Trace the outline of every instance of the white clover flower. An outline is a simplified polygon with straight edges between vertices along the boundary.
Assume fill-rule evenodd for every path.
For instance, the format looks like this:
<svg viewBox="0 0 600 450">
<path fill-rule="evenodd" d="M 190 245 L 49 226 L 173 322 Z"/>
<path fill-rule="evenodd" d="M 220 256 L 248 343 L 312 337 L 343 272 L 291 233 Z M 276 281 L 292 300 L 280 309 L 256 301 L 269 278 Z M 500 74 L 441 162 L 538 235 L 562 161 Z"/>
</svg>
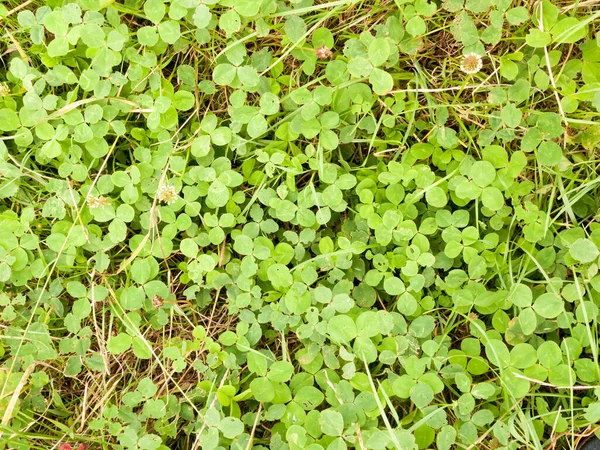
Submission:
<svg viewBox="0 0 600 450">
<path fill-rule="evenodd" d="M 10 89 L 6 82 L 1 82 L 0 85 L 0 97 L 2 97 L 6 96 L 10 94 Z"/>
<path fill-rule="evenodd" d="M 482 66 L 482 58 L 479 54 L 475 53 L 469 53 L 464 55 L 463 59 L 461 63 L 460 67 L 462 71 L 468 74 L 473 74 L 477 73 L 481 70 Z"/>
<path fill-rule="evenodd" d="M 86 197 L 86 201 L 89 208 L 98 208 L 100 207 L 109 205 L 109 200 L 102 196 L 97 197 L 90 194 Z"/>
<path fill-rule="evenodd" d="M 159 187 L 156 195 L 159 201 L 163 203 L 170 204 L 177 200 L 177 193 L 174 186 L 169 184 L 164 184 Z"/>
</svg>

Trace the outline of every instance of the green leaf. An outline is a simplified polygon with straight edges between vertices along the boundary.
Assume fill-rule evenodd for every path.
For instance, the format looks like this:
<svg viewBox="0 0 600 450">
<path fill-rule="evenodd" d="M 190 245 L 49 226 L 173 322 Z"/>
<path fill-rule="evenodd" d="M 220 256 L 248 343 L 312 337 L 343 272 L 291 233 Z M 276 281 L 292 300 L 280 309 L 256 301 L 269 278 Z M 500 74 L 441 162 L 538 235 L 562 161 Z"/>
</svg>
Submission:
<svg viewBox="0 0 600 450">
<path fill-rule="evenodd" d="M 541 134 L 544 139 L 551 139 L 559 137 L 563 135 L 564 129 L 561 124 L 561 118 L 559 114 L 552 112 L 544 112 L 539 115 L 537 123 L 537 128 Z"/>
<path fill-rule="evenodd" d="M 253 353 L 248 354 L 247 358 L 248 362 L 248 368 L 251 372 L 256 374 L 260 376 L 265 376 L 267 372 L 267 360 L 265 355 L 261 353 Z"/>
<path fill-rule="evenodd" d="M 81 31 L 81 39 L 88 47 L 93 48 L 98 48 L 102 47 L 105 43 L 105 34 L 102 28 L 98 24 L 90 23 L 82 26 Z"/>
<path fill-rule="evenodd" d="M 153 397 L 156 393 L 158 388 L 152 381 L 150 378 L 146 377 L 139 381 L 137 389 L 144 397 L 149 398 Z"/>
<path fill-rule="evenodd" d="M 156 450 L 160 447 L 162 443 L 162 439 L 158 436 L 154 434 L 146 434 L 140 438 L 137 444 L 141 450 Z"/>
<path fill-rule="evenodd" d="M 268 278 L 274 286 L 279 287 L 287 287 L 292 285 L 293 279 L 290 271 L 285 265 L 279 264 L 273 264 L 268 268 L 267 272 Z"/>
<path fill-rule="evenodd" d="M 126 351 L 130 348 L 132 341 L 132 337 L 125 333 L 119 333 L 118 335 L 109 337 L 107 344 L 107 350 L 111 353 L 117 355 L 122 353 Z"/>
<path fill-rule="evenodd" d="M 196 27 L 200 29 L 207 27 L 210 22 L 212 15 L 209 8 L 204 4 L 200 4 L 202 5 L 197 6 L 193 15 L 193 22 Z"/>
<path fill-rule="evenodd" d="M 48 46 L 48 54 L 51 58 L 55 58 L 67 55 L 69 52 L 70 48 L 68 40 L 64 37 L 60 36 L 50 42 Z"/>
<path fill-rule="evenodd" d="M 585 264 L 586 263 L 590 263 L 596 260 L 600 253 L 597 246 L 590 239 L 580 238 L 573 243 L 569 249 L 569 253 L 575 260 Z"/>
<path fill-rule="evenodd" d="M 209 255 L 205 254 L 198 256 L 198 263 L 199 267 L 203 272 L 208 273 L 212 271 L 216 266 L 217 263 L 213 257 Z"/>
<path fill-rule="evenodd" d="M 548 30 L 554 26 L 557 20 L 559 13 L 558 7 L 554 5 L 554 3 L 549 0 L 544 0 L 536 4 L 531 18 L 534 25 L 541 29 Z M 543 27 L 541 26 L 539 21 L 541 17 L 543 21 Z"/>
<path fill-rule="evenodd" d="M 250 17 L 254 16 L 259 13 L 260 6 L 260 2 L 252 0 L 236 0 L 234 4 L 235 9 L 241 16 L 246 17 Z"/>
<path fill-rule="evenodd" d="M 475 24 L 472 19 L 467 13 L 466 11 L 462 11 L 462 13 L 456 17 L 456 20 L 453 26 L 452 30 L 457 40 L 463 43 L 463 45 L 467 47 L 477 44 L 479 41 L 479 35 L 478 30 Z"/>
<path fill-rule="evenodd" d="M 553 40 L 553 42 L 562 44 L 567 43 L 569 44 L 574 43 L 586 37 L 587 33 L 587 26 L 574 17 L 567 17 L 558 21 L 555 26 L 551 29 L 551 33 Z"/>
<path fill-rule="evenodd" d="M 323 433 L 328 436 L 341 436 L 343 432 L 344 428 L 344 423 L 343 416 L 338 412 L 334 411 L 330 409 L 328 409 L 321 412 L 320 416 L 319 421 L 320 426 Z"/>
<path fill-rule="evenodd" d="M 558 144 L 553 141 L 543 141 L 539 146 L 536 153 L 537 159 L 541 164 L 549 166 L 553 166 L 557 165 L 561 161 L 562 155 L 562 149 Z"/>
<path fill-rule="evenodd" d="M 551 38 L 550 33 L 542 31 L 536 28 L 532 28 L 526 36 L 526 43 L 531 47 L 535 48 L 539 48 L 547 46 L 551 43 Z"/>
<path fill-rule="evenodd" d="M 147 417 L 153 419 L 160 419 L 166 415 L 166 405 L 162 399 L 149 399 L 144 403 L 143 410 L 143 414 Z"/>
<path fill-rule="evenodd" d="M 563 301 L 560 297 L 555 294 L 551 293 L 546 293 L 539 296 L 535 301 L 533 305 L 533 308 L 537 314 L 547 319 L 552 319 L 556 317 L 564 311 Z"/>
<path fill-rule="evenodd" d="M 259 81 L 259 77 L 257 72 L 255 68 L 251 66 L 242 66 L 238 68 L 237 74 L 241 83 L 245 86 L 250 87 L 256 86 Z"/>
<path fill-rule="evenodd" d="M 537 318 L 536 314 L 533 309 L 534 308 L 527 307 L 520 313 L 518 319 L 519 319 L 519 323 L 524 334 L 524 335 L 528 336 L 533 334 L 537 328 Z"/>
<path fill-rule="evenodd" d="M 384 290 L 390 295 L 399 295 L 405 292 L 406 289 L 404 283 L 398 278 L 393 276 L 385 279 L 384 284 Z"/>
<path fill-rule="evenodd" d="M 43 22 L 46 29 L 50 32 L 57 36 L 62 36 L 64 37 L 67 33 L 68 27 L 68 23 L 64 19 L 60 11 L 59 10 L 55 10 L 44 16 Z"/>
<path fill-rule="evenodd" d="M 143 284 L 149 280 L 151 276 L 151 269 L 148 263 L 141 259 L 136 259 L 131 266 L 131 274 L 132 278 L 135 282 L 139 284 Z"/>
<path fill-rule="evenodd" d="M 600 402 L 595 402 L 590 404 L 586 407 L 586 409 L 584 415 L 585 419 L 591 424 L 594 424 L 600 421 Z"/>
<path fill-rule="evenodd" d="M 406 30 L 410 35 L 415 36 L 420 36 L 425 34 L 427 30 L 427 27 L 425 22 L 422 18 L 418 16 L 414 16 L 407 22 L 406 26 Z"/>
<path fill-rule="evenodd" d="M 213 78 L 214 82 L 218 85 L 229 85 L 234 79 L 236 75 L 236 71 L 235 67 L 228 63 L 224 63 L 216 66 L 213 72 Z"/>
<path fill-rule="evenodd" d="M 528 80 L 521 79 L 516 81 L 513 85 L 508 88 L 508 96 L 510 100 L 519 103 L 523 102 L 528 99 L 531 93 L 531 85 Z"/>
<path fill-rule="evenodd" d="M 520 369 L 524 369 L 533 366 L 537 361 L 537 354 L 535 349 L 530 344 L 526 343 L 520 343 L 513 348 L 510 353 L 510 362 L 511 366 Z"/>
<path fill-rule="evenodd" d="M 187 111 L 194 107 L 195 102 L 195 98 L 193 94 L 188 91 L 180 90 L 174 94 L 172 100 L 173 106 L 177 109 L 181 111 Z"/>
<path fill-rule="evenodd" d="M 541 365 L 547 368 L 551 368 L 559 365 L 562 361 L 562 352 L 558 344 L 552 341 L 546 341 L 539 346 L 537 350 L 537 357 Z"/>
<path fill-rule="evenodd" d="M 201 158 L 208 155 L 211 150 L 211 140 L 209 135 L 205 135 L 203 136 L 199 136 L 192 141 L 191 151 L 194 156 L 198 158 Z"/>
<path fill-rule="evenodd" d="M 291 15 L 286 21 L 284 27 L 285 32 L 289 40 L 294 43 L 300 41 L 307 32 L 307 28 L 306 24 L 302 18 L 298 15 Z"/>
<path fill-rule="evenodd" d="M 371 73 L 369 77 L 369 81 L 373 87 L 374 92 L 379 95 L 384 95 L 393 88 L 393 79 L 391 75 L 387 72 L 378 68 L 374 68 Z"/>
<path fill-rule="evenodd" d="M 81 320 L 89 316 L 91 312 L 91 306 L 90 301 L 86 298 L 76 300 L 73 304 L 72 313 Z"/>
<path fill-rule="evenodd" d="M 349 317 L 345 315 L 337 315 L 330 319 L 327 325 L 327 332 L 334 343 L 347 344 L 357 336 L 357 331 L 355 322 Z"/>
<path fill-rule="evenodd" d="M 144 4 L 144 12 L 149 20 L 155 24 L 157 24 L 161 21 L 165 14 L 166 10 L 163 0 L 147 0 Z"/>
<path fill-rule="evenodd" d="M 225 32 L 229 36 L 239 31 L 241 27 L 241 22 L 240 17 L 237 12 L 231 9 L 222 14 L 219 20 L 219 25 Z"/>
<path fill-rule="evenodd" d="M 425 143 L 418 143 L 411 146 L 410 153 L 418 160 L 427 159 L 432 155 L 435 149 L 433 145 Z"/>
<path fill-rule="evenodd" d="M 496 145 L 492 145 L 482 149 L 482 154 L 483 160 L 490 162 L 496 169 L 501 169 L 507 167 L 508 163 L 508 155 L 506 151 L 503 147 Z"/>
<path fill-rule="evenodd" d="M 493 211 L 497 211 L 501 209 L 504 205 L 504 196 L 500 190 L 495 187 L 489 186 L 483 189 L 481 196 L 481 198 L 483 205 Z"/>
<path fill-rule="evenodd" d="M 386 38 L 376 38 L 370 43 L 368 51 L 369 59 L 374 67 L 380 66 L 386 62 L 390 54 L 390 47 Z"/>
<path fill-rule="evenodd" d="M 219 430 L 222 432 L 224 437 L 228 439 L 233 439 L 240 435 L 244 430 L 244 426 L 242 422 L 238 419 L 234 417 L 229 416 L 222 419 L 218 426 Z"/>
<path fill-rule="evenodd" d="M 149 46 L 153 46 L 157 44 L 159 39 L 159 37 L 156 27 L 146 26 L 138 29 L 137 34 L 138 40 L 141 45 Z"/>
<path fill-rule="evenodd" d="M 531 289 L 526 285 L 519 283 L 512 286 L 509 292 L 508 299 L 510 301 L 516 306 L 523 308 L 531 306 L 532 302 L 533 295 Z"/>
<path fill-rule="evenodd" d="M 447 205 L 448 200 L 447 196 L 444 190 L 439 187 L 435 187 L 428 190 L 426 193 L 425 197 L 428 204 L 437 208 L 442 208 Z"/>
<path fill-rule="evenodd" d="M 0 130 L 5 132 L 16 130 L 20 127 L 19 117 L 16 112 L 12 110 L 7 108 L 0 109 Z"/>
<path fill-rule="evenodd" d="M 62 154 L 62 148 L 61 144 L 54 140 L 50 140 L 43 145 L 40 151 L 40 154 L 49 159 L 56 158 Z"/>
<path fill-rule="evenodd" d="M 510 354 L 508 349 L 505 344 L 501 341 L 496 339 L 490 339 L 485 345 L 486 353 L 488 360 L 494 365 L 500 368 L 504 368 L 508 366 L 510 362 Z"/>
<path fill-rule="evenodd" d="M 493 165 L 487 161 L 476 161 L 471 167 L 469 171 L 469 175 L 478 186 L 483 187 L 487 186 L 493 182 L 496 177 L 496 171 Z"/>
<path fill-rule="evenodd" d="M 90 370 L 95 371 L 103 371 L 106 369 L 103 357 L 98 353 L 94 353 L 90 356 L 86 358 L 85 359 L 85 364 Z"/>
<path fill-rule="evenodd" d="M 429 2 L 425 0 L 416 0 L 414 5 L 417 13 L 422 16 L 429 17 L 433 16 L 436 12 L 438 8 L 435 2 Z"/>
<path fill-rule="evenodd" d="M 64 372 L 65 376 L 72 377 L 77 375 L 82 371 L 82 366 L 81 357 L 77 356 L 73 356 L 68 359 Z"/>
<path fill-rule="evenodd" d="M 252 138 L 257 138 L 259 137 L 268 131 L 268 123 L 263 115 L 257 114 L 250 121 L 247 126 L 248 135 Z"/>
<path fill-rule="evenodd" d="M 81 88 L 87 91 L 93 91 L 97 86 L 100 79 L 99 75 L 94 71 L 90 69 L 85 69 L 82 73 L 80 77 L 79 81 Z"/>
<path fill-rule="evenodd" d="M 434 393 L 431 387 L 426 383 L 421 382 L 417 382 L 410 390 L 410 398 L 417 408 L 421 409 L 425 407 L 430 404 L 434 397 Z"/>
<path fill-rule="evenodd" d="M 269 402 L 273 400 L 275 396 L 273 385 L 267 378 L 260 377 L 253 380 L 250 384 L 250 389 L 254 397 L 257 401 L 264 402 Z"/>
<path fill-rule="evenodd" d="M 528 9 L 522 6 L 518 6 L 510 9 L 506 11 L 506 18 L 509 23 L 513 25 L 519 25 L 523 23 L 529 19 L 529 14 Z"/>
<path fill-rule="evenodd" d="M 450 425 L 446 425 L 441 428 L 436 438 L 436 442 L 438 450 L 450 450 L 454 444 L 456 440 L 457 434 L 456 430 Z"/>
<path fill-rule="evenodd" d="M 180 35 L 180 27 L 179 22 L 172 20 L 166 20 L 168 21 L 161 22 L 158 26 L 158 32 L 160 37 L 165 43 L 169 44 L 173 44 L 179 39 Z"/>
<path fill-rule="evenodd" d="M 317 408 L 323 401 L 325 397 L 323 393 L 318 389 L 312 386 L 304 386 L 298 390 L 293 400 L 305 410 L 311 410 Z"/>
<path fill-rule="evenodd" d="M 217 179 L 212 182 L 209 188 L 208 193 L 210 201 L 217 207 L 222 207 L 226 205 L 229 200 L 230 194 L 229 190 L 224 183 Z"/>
<path fill-rule="evenodd" d="M 267 378 L 275 382 L 283 383 L 288 381 L 292 376 L 294 370 L 292 364 L 286 361 L 277 361 L 270 366 Z"/>
<path fill-rule="evenodd" d="M 503 121 L 508 127 L 512 128 L 516 128 L 520 124 L 522 117 L 522 112 L 516 107 L 511 103 L 509 103 L 503 107 L 501 113 L 501 117 Z"/>
<path fill-rule="evenodd" d="M 329 49 L 333 48 L 334 44 L 334 39 L 333 35 L 329 29 L 324 27 L 316 29 L 313 33 L 311 38 L 313 46 L 317 48 L 324 46 Z"/>
</svg>

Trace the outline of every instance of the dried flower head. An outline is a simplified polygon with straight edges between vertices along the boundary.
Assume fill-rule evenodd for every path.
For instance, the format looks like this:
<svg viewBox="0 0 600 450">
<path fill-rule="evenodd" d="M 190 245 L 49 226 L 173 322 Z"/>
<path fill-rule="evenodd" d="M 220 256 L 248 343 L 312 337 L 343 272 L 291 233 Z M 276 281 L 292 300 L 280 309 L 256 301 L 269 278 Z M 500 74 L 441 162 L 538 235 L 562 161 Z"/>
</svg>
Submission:
<svg viewBox="0 0 600 450">
<path fill-rule="evenodd" d="M 10 94 L 10 89 L 7 84 L 6 82 L 1 82 L 0 85 L 0 97 L 2 97 L 6 96 Z"/>
<path fill-rule="evenodd" d="M 479 54 L 475 53 L 469 53 L 464 56 L 462 61 L 460 67 L 462 71 L 468 74 L 473 74 L 477 73 L 481 70 L 482 66 L 482 58 Z"/>
<path fill-rule="evenodd" d="M 317 57 L 322 60 L 330 58 L 332 55 L 332 51 L 325 46 L 321 46 L 315 50 Z"/>
<path fill-rule="evenodd" d="M 177 198 L 177 194 L 174 186 L 169 184 L 163 184 L 158 188 L 157 195 L 158 200 L 164 203 L 169 204 L 173 203 Z"/>
<path fill-rule="evenodd" d="M 106 198 L 102 196 L 97 197 L 90 194 L 86 198 L 86 200 L 88 207 L 93 208 L 98 208 L 100 207 L 109 205 L 109 200 Z"/>
<path fill-rule="evenodd" d="M 162 297 L 159 295 L 154 295 L 151 301 L 153 307 L 158 308 L 162 307 L 164 305 L 164 301 Z"/>
<path fill-rule="evenodd" d="M 59 448 L 59 450 L 73 450 L 72 446 L 69 444 L 62 444 Z M 87 448 L 87 444 L 81 443 L 77 448 L 77 450 L 86 450 Z"/>
</svg>

